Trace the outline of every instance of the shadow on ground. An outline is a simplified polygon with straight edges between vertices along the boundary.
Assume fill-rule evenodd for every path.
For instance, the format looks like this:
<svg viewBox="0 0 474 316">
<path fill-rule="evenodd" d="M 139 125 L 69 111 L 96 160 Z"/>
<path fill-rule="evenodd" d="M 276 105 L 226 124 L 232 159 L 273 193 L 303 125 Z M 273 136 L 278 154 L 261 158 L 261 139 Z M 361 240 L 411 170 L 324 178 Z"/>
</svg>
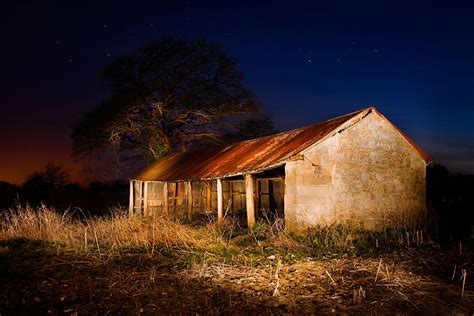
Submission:
<svg viewBox="0 0 474 316">
<path fill-rule="evenodd" d="M 382 258 L 307 261 L 282 266 L 278 273 L 274 269 L 275 265 L 261 268 L 222 266 L 207 266 L 196 269 L 187 269 L 174 266 L 173 262 L 159 255 L 151 258 L 142 254 L 129 254 L 111 257 L 79 255 L 61 252 L 56 253 L 38 243 L 23 241 L 7 241 L 0 249 L 0 310 L 0 315 L 65 314 L 246 314 L 328 314 L 344 312 L 352 314 L 380 313 L 385 314 L 402 313 L 429 314 L 470 313 L 474 310 L 472 285 L 467 284 L 464 296 L 461 300 L 459 282 L 450 282 L 447 269 L 431 267 L 429 258 L 413 261 L 409 254 L 403 257 L 387 255 Z M 462 269 L 473 266 L 468 262 Z M 275 288 L 281 293 L 275 297 Z M 447 272 L 440 276 L 440 270 Z"/>
</svg>

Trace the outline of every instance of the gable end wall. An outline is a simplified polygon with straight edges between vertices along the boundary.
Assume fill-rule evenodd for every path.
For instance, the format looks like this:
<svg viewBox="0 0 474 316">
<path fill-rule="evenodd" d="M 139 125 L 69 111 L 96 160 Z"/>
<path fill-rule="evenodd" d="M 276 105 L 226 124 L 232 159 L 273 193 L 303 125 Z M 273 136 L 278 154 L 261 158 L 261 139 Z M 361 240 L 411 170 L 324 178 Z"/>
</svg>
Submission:
<svg viewBox="0 0 474 316">
<path fill-rule="evenodd" d="M 285 195 L 285 217 L 287 229 L 295 231 L 318 225 L 349 224 L 371 230 L 376 230 L 388 227 L 413 226 L 419 223 L 425 215 L 426 201 L 426 164 L 413 147 L 405 141 L 395 128 L 378 115 L 372 112 L 355 125 L 318 144 L 307 149 L 303 153 L 305 160 L 289 161 L 285 167 L 286 176 Z"/>
</svg>

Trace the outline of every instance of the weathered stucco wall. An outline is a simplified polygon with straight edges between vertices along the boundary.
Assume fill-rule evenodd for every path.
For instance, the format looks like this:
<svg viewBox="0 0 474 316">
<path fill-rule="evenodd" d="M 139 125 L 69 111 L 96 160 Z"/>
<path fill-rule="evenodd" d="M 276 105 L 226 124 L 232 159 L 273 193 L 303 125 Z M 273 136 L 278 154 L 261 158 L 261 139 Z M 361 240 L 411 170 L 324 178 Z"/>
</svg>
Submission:
<svg viewBox="0 0 474 316">
<path fill-rule="evenodd" d="M 386 227 L 412 226 L 420 221 L 425 211 L 426 163 L 395 129 L 391 124 L 378 115 L 372 112 L 356 124 L 312 147 L 303 152 L 304 159 L 287 162 L 285 169 L 286 176 L 285 195 L 285 211 L 286 225 L 289 230 L 298 230 L 317 225 L 330 225 L 336 223 L 349 224 L 368 229 L 380 229 Z"/>
</svg>

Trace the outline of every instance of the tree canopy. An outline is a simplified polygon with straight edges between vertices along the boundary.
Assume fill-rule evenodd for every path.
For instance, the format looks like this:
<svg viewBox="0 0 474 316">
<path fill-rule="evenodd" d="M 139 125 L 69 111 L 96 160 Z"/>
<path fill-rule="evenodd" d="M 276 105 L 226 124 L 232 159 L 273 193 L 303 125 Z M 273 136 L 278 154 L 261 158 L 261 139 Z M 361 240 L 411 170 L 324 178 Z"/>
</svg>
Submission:
<svg viewBox="0 0 474 316">
<path fill-rule="evenodd" d="M 105 84 L 110 90 L 111 96 L 86 114 L 72 129 L 73 150 L 75 155 L 87 154 L 102 149 L 114 149 L 123 160 L 138 158 L 154 161 L 171 152 L 181 151 L 200 146 L 245 139 L 264 135 L 273 132 L 273 124 L 270 118 L 260 112 L 262 106 L 253 92 L 243 85 L 244 76 L 237 68 L 237 61 L 228 55 L 219 45 L 205 40 L 187 40 L 171 37 L 165 37 L 141 47 L 127 56 L 117 60 L 106 67 L 102 75 Z"/>
</svg>

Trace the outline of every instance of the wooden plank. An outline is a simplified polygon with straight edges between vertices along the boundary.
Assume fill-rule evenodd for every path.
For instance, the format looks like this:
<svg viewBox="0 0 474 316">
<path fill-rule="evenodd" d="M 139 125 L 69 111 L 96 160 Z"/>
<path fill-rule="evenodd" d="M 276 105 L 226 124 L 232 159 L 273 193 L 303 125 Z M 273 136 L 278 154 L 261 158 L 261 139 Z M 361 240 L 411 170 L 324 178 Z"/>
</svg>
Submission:
<svg viewBox="0 0 474 316">
<path fill-rule="evenodd" d="M 139 190 L 138 185 L 139 181 L 135 180 L 133 184 L 134 196 L 134 200 L 133 204 L 134 210 L 134 215 L 140 214 L 139 213 L 138 211 L 139 207 Z"/>
<path fill-rule="evenodd" d="M 255 192 L 256 196 L 256 211 L 257 213 L 260 212 L 261 208 L 261 183 L 260 179 L 257 179 L 256 182 L 256 188 Z"/>
<path fill-rule="evenodd" d="M 265 181 L 269 180 L 278 181 L 283 181 L 284 179 L 283 175 L 282 177 L 270 177 L 258 178 L 257 181 Z"/>
<path fill-rule="evenodd" d="M 143 182 L 142 181 L 138 181 L 139 188 L 139 192 L 138 197 L 139 195 L 138 202 L 138 214 L 142 215 L 142 204 L 143 200 L 142 193 L 143 193 L 142 186 Z"/>
<path fill-rule="evenodd" d="M 269 204 L 269 208 L 270 212 L 275 212 L 276 204 L 274 191 L 273 180 L 269 180 L 268 183 Z"/>
<path fill-rule="evenodd" d="M 187 198 L 188 214 L 188 218 L 191 222 L 192 219 L 193 209 L 193 198 L 192 185 L 192 181 L 188 181 L 186 185 L 187 189 Z"/>
<path fill-rule="evenodd" d="M 178 182 L 175 182 L 174 185 L 174 198 L 172 199 L 173 209 L 174 214 L 176 214 L 176 211 L 177 201 L 176 201 L 178 197 Z"/>
<path fill-rule="evenodd" d="M 246 194 L 246 201 L 247 217 L 247 221 L 248 227 L 252 227 L 255 223 L 255 215 L 254 194 L 254 176 L 250 174 L 246 174 L 245 176 Z"/>
<path fill-rule="evenodd" d="M 206 201 L 206 207 L 207 211 L 210 211 L 212 206 L 211 199 L 212 198 L 211 193 L 212 181 L 208 181 L 207 184 Z"/>
<path fill-rule="evenodd" d="M 222 181 L 219 177 L 217 180 L 217 199 L 218 219 L 218 223 L 222 223 L 223 219 L 223 198 L 222 185 Z"/>
<path fill-rule="evenodd" d="M 229 198 L 230 206 L 230 210 L 233 214 L 234 210 L 234 206 L 233 195 L 233 182 L 231 182 L 233 181 L 229 182 Z"/>
<path fill-rule="evenodd" d="M 133 216 L 134 208 L 134 202 L 133 198 L 134 198 L 133 194 L 134 188 L 134 180 L 131 180 L 130 183 L 129 201 L 129 216 Z"/>
<path fill-rule="evenodd" d="M 169 209 L 168 192 L 168 182 L 164 182 L 163 187 L 163 210 L 164 214 L 169 214 Z"/>
<path fill-rule="evenodd" d="M 143 198 L 143 212 L 145 216 L 148 216 L 148 183 L 149 182 L 145 181 L 143 191 L 144 189 Z"/>
<path fill-rule="evenodd" d="M 245 195 L 246 193 L 246 191 L 233 191 L 233 194 L 236 195 Z"/>
</svg>

